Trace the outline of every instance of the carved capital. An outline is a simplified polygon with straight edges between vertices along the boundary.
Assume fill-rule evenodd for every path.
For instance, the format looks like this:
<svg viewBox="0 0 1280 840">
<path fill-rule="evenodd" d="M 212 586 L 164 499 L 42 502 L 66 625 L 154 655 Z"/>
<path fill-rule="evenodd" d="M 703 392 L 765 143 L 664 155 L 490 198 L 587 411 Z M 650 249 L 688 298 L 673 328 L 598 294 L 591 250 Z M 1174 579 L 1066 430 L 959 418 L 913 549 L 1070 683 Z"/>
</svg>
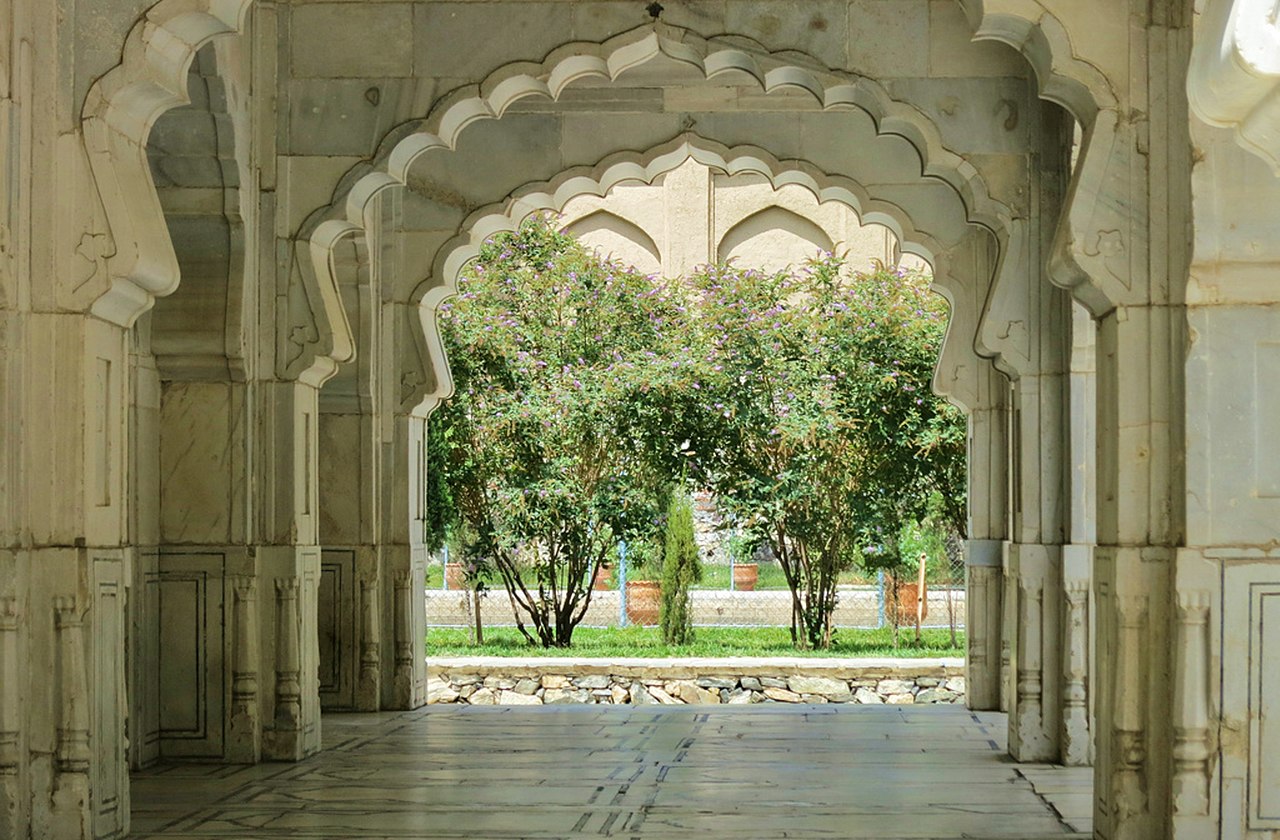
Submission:
<svg viewBox="0 0 1280 840">
<path fill-rule="evenodd" d="M 60 629 L 82 626 L 83 616 L 79 609 L 78 598 L 74 596 L 54 596 L 53 603 L 55 614 L 56 626 Z"/>
</svg>

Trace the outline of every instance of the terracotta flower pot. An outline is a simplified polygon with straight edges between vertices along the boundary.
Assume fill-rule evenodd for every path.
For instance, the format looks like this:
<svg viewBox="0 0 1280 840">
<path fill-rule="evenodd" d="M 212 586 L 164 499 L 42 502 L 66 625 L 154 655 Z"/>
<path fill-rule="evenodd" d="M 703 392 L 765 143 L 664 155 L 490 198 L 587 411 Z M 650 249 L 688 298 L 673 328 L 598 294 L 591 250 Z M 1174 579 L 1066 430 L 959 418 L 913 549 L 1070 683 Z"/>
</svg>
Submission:
<svg viewBox="0 0 1280 840">
<path fill-rule="evenodd" d="M 896 611 L 898 625 L 915 625 L 917 618 L 917 607 L 920 591 L 919 583 L 913 581 L 909 582 L 901 581 L 897 585 L 894 591 L 894 607 Z M 921 617 L 921 621 L 927 616 L 927 603 Z"/>
<path fill-rule="evenodd" d="M 735 591 L 754 591 L 758 578 L 758 564 L 754 563 L 738 563 L 733 566 L 733 587 Z"/>
<path fill-rule="evenodd" d="M 461 590 L 467 588 L 464 566 L 460 563 L 447 563 L 445 566 L 445 579 L 448 590 Z"/>
<path fill-rule="evenodd" d="M 661 598 L 661 584 L 657 581 L 628 581 L 626 585 L 627 604 L 626 609 L 628 623 L 641 626 L 658 624 Z"/>
<path fill-rule="evenodd" d="M 612 566 L 607 564 L 600 564 L 596 569 L 592 584 L 592 589 L 598 591 L 607 591 L 610 587 L 610 577 L 612 573 Z"/>
</svg>

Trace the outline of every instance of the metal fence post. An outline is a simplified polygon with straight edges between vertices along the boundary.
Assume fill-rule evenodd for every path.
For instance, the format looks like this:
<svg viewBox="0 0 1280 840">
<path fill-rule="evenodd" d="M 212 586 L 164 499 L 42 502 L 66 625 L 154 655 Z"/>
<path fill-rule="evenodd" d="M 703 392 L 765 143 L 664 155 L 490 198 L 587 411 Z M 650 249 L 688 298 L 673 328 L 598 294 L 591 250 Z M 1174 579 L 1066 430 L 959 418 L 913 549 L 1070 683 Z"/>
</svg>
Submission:
<svg viewBox="0 0 1280 840">
<path fill-rule="evenodd" d="M 447 542 L 443 547 L 442 576 L 442 590 L 448 591 L 448 586 L 447 569 L 449 561 L 449 548 Z"/>
<path fill-rule="evenodd" d="M 878 622 L 877 628 L 883 628 L 886 623 L 886 605 L 885 582 L 884 570 L 878 570 L 877 575 Z"/>
<path fill-rule="evenodd" d="M 627 622 L 626 610 L 627 604 L 626 577 L 626 545 L 625 540 L 619 541 L 619 558 L 618 581 L 619 603 L 619 627 L 627 627 Z"/>
</svg>

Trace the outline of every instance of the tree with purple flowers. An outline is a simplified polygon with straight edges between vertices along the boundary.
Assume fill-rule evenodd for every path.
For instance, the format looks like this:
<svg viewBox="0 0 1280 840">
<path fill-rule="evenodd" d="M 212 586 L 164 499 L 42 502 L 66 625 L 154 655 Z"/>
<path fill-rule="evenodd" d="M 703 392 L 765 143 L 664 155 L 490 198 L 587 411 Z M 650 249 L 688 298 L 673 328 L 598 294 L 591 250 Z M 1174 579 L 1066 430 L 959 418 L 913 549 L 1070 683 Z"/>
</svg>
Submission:
<svg viewBox="0 0 1280 840">
<path fill-rule="evenodd" d="M 514 232 L 493 237 L 461 277 L 456 298 L 440 306 L 439 323 L 457 389 L 430 420 L 433 478 L 441 489 L 432 496 L 449 502 L 454 510 L 432 516 L 439 530 L 459 518 L 472 538 L 466 552 L 486 558 L 497 570 L 520 619 L 519 628 L 529 641 L 547 647 L 567 647 L 590 604 L 594 571 L 611 556 L 619 540 L 650 541 L 657 532 L 670 479 L 633 436 L 636 404 L 650 399 L 650 361 L 683 319 L 678 291 L 622 265 L 598 257 L 543 218 L 533 218 Z"/>
<path fill-rule="evenodd" d="M 752 540 L 769 545 L 780 563 L 792 592 L 792 636 L 799 648 L 829 648 L 839 574 L 859 562 L 889 567 L 899 564 L 897 537 L 903 524 L 921 518 L 931 494 L 962 500 L 965 428 L 960 412 L 930 392 L 930 381 L 946 326 L 946 302 L 929 291 L 926 275 L 882 269 L 864 274 L 847 272 L 839 259 L 828 255 L 799 270 L 769 274 L 727 266 L 707 266 L 689 279 L 697 322 L 664 353 L 685 365 L 686 380 L 672 396 L 678 436 L 691 440 L 690 477 L 713 490 Z"/>
</svg>

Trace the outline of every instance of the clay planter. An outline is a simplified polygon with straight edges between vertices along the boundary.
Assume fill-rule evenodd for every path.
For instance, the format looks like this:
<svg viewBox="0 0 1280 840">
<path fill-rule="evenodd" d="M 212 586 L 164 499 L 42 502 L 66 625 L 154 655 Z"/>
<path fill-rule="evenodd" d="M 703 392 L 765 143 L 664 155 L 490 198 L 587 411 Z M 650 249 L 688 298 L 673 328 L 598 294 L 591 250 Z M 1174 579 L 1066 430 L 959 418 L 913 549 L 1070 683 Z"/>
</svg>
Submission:
<svg viewBox="0 0 1280 840">
<path fill-rule="evenodd" d="M 467 588 L 464 568 L 461 563 L 447 563 L 445 566 L 445 578 L 448 590 L 462 590 Z"/>
<path fill-rule="evenodd" d="M 610 577 L 612 573 L 612 566 L 606 564 L 602 564 L 596 568 L 596 570 L 591 588 L 596 591 L 606 591 L 610 589 Z"/>
<path fill-rule="evenodd" d="M 628 623 L 641 626 L 658 624 L 661 596 L 661 584 L 657 581 L 628 581 L 626 585 L 627 600 L 626 611 Z"/>
<path fill-rule="evenodd" d="M 916 613 L 920 590 L 918 582 L 898 582 L 894 592 L 894 603 L 897 613 L 897 624 L 902 625 L 915 625 L 917 618 Z M 921 619 L 927 617 L 927 604 Z"/>
<path fill-rule="evenodd" d="M 738 563 L 733 566 L 733 587 L 735 591 L 754 591 L 758 578 L 758 564 L 754 563 Z"/>
</svg>

